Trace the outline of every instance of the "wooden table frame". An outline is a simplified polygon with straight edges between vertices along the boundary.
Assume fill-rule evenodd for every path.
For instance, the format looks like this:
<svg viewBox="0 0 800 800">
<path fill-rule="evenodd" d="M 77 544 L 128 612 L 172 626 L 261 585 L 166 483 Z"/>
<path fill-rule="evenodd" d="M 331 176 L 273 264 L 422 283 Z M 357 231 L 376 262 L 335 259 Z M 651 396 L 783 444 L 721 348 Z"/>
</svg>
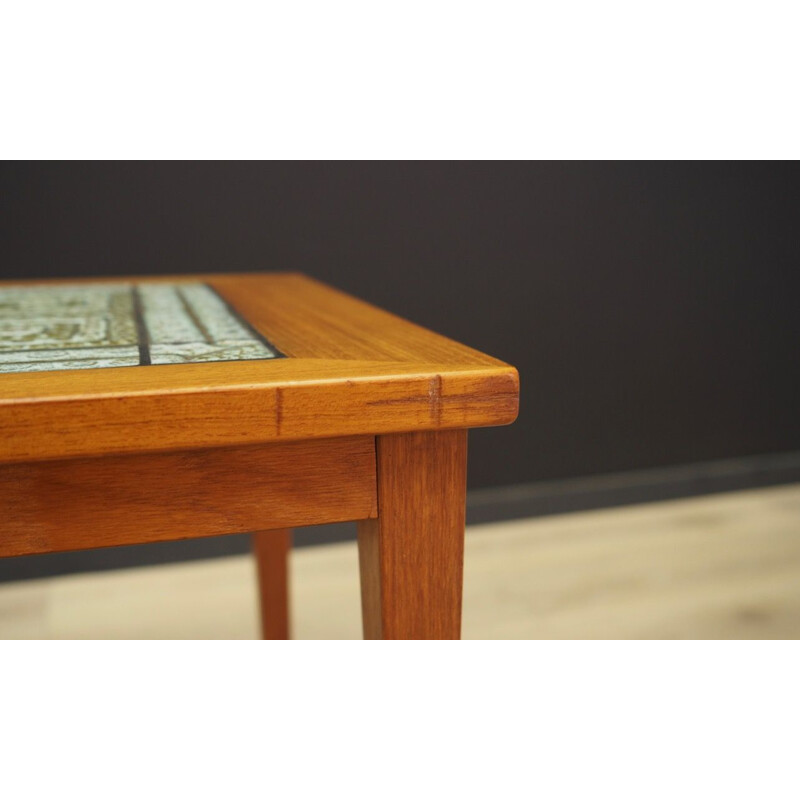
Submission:
<svg viewBox="0 0 800 800">
<path fill-rule="evenodd" d="M 288 637 L 287 558 L 291 527 L 358 519 L 364 631 L 367 638 L 456 638 L 460 636 L 467 428 L 512 423 L 518 409 L 518 375 L 512 367 L 298 274 L 228 274 L 119 279 L 133 281 L 205 282 L 217 291 L 244 319 L 288 357 L 272 360 L 0 374 L 0 494 L 5 510 L 0 557 L 253 531 L 261 588 L 263 631 L 266 638 Z"/>
</svg>

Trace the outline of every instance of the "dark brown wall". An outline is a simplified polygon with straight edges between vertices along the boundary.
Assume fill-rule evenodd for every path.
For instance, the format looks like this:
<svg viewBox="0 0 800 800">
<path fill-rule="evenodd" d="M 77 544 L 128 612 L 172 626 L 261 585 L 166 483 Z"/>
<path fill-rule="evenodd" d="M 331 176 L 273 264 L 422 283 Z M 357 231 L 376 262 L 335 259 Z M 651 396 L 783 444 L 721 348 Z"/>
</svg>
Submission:
<svg viewBox="0 0 800 800">
<path fill-rule="evenodd" d="M 471 486 L 478 487 L 800 449 L 798 346 L 800 340 L 799 253 L 800 168 L 795 164 L 374 163 L 234 163 L 12 164 L 0 170 L 0 261 L 3 278 L 240 270 L 301 270 L 517 365 L 523 378 L 520 420 L 509 429 L 476 432 L 471 439 Z"/>
</svg>

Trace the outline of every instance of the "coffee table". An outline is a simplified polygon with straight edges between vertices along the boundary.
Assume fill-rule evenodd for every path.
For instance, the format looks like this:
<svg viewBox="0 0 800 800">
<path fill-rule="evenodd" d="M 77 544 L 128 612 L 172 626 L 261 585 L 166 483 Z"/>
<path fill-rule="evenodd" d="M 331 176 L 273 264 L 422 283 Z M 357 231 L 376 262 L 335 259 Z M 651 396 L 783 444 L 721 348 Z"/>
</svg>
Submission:
<svg viewBox="0 0 800 800">
<path fill-rule="evenodd" d="M 299 274 L 255 273 L 0 283 L 0 499 L 5 511 L 0 543 L 2 557 L 254 531 L 264 638 L 289 637 L 287 558 L 292 527 L 357 520 L 364 634 L 367 639 L 452 639 L 460 637 L 468 428 L 512 423 L 518 410 L 518 376 L 515 368 Z"/>
</svg>

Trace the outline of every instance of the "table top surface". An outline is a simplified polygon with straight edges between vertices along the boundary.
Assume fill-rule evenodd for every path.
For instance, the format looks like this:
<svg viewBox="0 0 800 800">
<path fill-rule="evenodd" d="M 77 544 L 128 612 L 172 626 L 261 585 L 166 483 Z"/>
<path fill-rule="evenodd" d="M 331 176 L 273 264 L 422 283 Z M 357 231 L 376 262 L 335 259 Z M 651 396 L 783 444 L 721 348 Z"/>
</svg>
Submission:
<svg viewBox="0 0 800 800">
<path fill-rule="evenodd" d="M 0 461 L 17 461 L 136 452 L 164 451 L 276 441 L 445 428 L 508 424 L 517 416 L 518 376 L 513 367 L 367 304 L 300 274 L 254 273 L 57 281 L 0 283 Z"/>
</svg>

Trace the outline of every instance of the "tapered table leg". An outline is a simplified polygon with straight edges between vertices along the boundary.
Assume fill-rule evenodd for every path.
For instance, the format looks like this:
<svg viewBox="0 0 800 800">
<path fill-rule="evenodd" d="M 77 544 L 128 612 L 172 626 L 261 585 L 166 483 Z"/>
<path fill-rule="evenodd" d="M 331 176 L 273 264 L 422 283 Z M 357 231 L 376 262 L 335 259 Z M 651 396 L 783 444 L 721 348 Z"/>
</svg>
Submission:
<svg viewBox="0 0 800 800">
<path fill-rule="evenodd" d="M 266 639 L 288 639 L 290 634 L 288 560 L 291 547 L 291 529 L 282 529 L 254 533 L 252 537 L 258 575 L 262 637 Z"/>
<path fill-rule="evenodd" d="M 467 434 L 465 430 L 439 431 L 377 436 L 378 518 L 359 522 L 359 552 L 364 638 L 403 639 L 460 639 L 462 597 L 466 478 Z"/>
</svg>

